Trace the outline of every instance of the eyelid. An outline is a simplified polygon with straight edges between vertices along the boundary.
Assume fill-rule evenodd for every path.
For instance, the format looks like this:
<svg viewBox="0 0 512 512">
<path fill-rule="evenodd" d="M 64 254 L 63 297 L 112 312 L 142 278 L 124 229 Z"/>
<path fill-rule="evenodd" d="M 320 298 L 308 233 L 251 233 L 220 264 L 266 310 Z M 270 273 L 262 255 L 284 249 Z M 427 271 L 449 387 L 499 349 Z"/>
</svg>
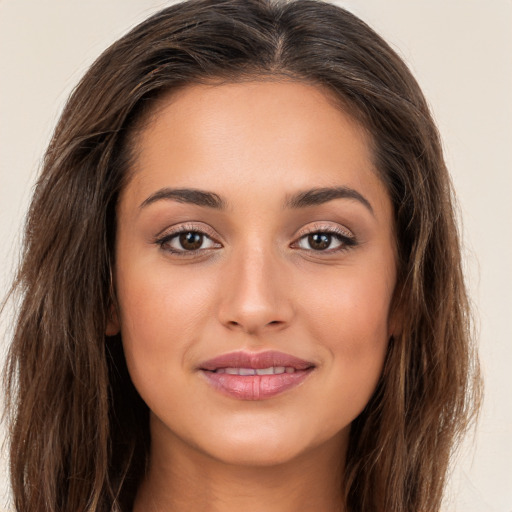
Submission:
<svg viewBox="0 0 512 512">
<path fill-rule="evenodd" d="M 299 242 L 309 235 L 317 233 L 323 233 L 336 236 L 341 243 L 341 246 L 333 249 L 320 250 L 316 251 L 314 249 L 302 249 L 309 252 L 311 252 L 319 256 L 339 253 L 358 245 L 358 241 L 355 235 L 347 228 L 336 223 L 316 222 L 307 226 L 303 229 L 299 231 L 291 245 L 291 247 L 301 249 L 303 248 L 298 246 Z"/>
<path fill-rule="evenodd" d="M 174 237 L 185 232 L 195 232 L 207 237 L 220 247 L 222 247 L 222 243 L 219 241 L 219 237 L 215 231 L 206 224 L 190 222 L 179 224 L 169 227 L 167 227 L 154 236 L 152 242 L 161 246 Z M 204 251 L 210 249 L 199 249 L 195 251 L 175 251 L 174 254 L 182 253 L 193 254 L 196 252 Z"/>
<path fill-rule="evenodd" d="M 169 241 L 174 237 L 185 232 L 195 232 L 207 237 L 218 246 L 216 247 L 185 251 L 165 249 L 169 252 L 181 255 L 192 255 L 196 253 L 203 252 L 216 248 L 224 247 L 219 240 L 219 235 L 209 226 L 201 222 L 187 222 L 164 228 L 153 239 L 153 243 L 159 245 L 163 248 L 164 244 Z M 336 236 L 342 243 L 341 247 L 333 249 L 328 249 L 324 251 L 313 251 L 317 254 L 330 254 L 340 252 L 358 244 L 356 236 L 347 228 L 337 223 L 315 222 L 301 229 L 296 235 L 290 247 L 297 248 L 298 242 L 309 235 L 316 233 L 324 233 Z M 314 249 L 303 249 L 309 251 Z"/>
<path fill-rule="evenodd" d="M 189 221 L 185 221 L 185 222 L 166 227 L 157 233 L 153 238 L 154 242 L 155 241 L 162 238 L 166 236 L 175 234 L 186 231 L 192 231 L 202 233 L 207 235 L 213 238 L 218 238 L 218 234 L 209 226 L 202 222 Z"/>
<path fill-rule="evenodd" d="M 350 239 L 356 239 L 355 235 L 347 228 L 339 224 L 335 223 L 316 222 L 307 226 L 297 234 L 297 238 L 314 233 L 323 232 L 337 234 Z"/>
</svg>

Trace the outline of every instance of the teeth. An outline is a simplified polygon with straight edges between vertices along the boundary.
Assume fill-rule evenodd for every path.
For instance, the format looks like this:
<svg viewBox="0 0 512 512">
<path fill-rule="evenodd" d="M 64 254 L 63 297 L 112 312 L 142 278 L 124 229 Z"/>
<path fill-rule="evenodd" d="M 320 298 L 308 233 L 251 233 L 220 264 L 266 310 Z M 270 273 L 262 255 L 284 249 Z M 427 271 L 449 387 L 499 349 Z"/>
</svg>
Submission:
<svg viewBox="0 0 512 512">
<path fill-rule="evenodd" d="M 270 368 L 258 369 L 256 370 L 256 374 L 259 375 L 269 375 L 274 374 L 274 368 L 272 367 L 268 367 Z"/>
<path fill-rule="evenodd" d="M 216 370 L 216 373 L 224 373 L 232 375 L 248 376 L 259 375 L 268 375 L 288 373 L 294 373 L 296 368 L 290 367 L 285 367 L 281 366 L 279 367 L 271 367 L 259 369 L 247 368 L 220 368 Z"/>
</svg>

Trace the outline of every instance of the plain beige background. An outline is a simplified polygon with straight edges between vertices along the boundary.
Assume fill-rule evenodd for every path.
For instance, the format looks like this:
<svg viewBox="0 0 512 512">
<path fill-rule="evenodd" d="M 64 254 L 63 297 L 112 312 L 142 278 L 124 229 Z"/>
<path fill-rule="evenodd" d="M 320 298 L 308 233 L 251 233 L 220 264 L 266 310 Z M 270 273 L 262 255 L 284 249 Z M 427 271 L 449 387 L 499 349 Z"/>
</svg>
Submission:
<svg viewBox="0 0 512 512">
<path fill-rule="evenodd" d="M 475 439 L 465 445 L 453 470 L 445 507 L 450 512 L 512 512 L 512 153 L 512 0 L 341 0 L 336 2 L 363 18 L 389 41 L 409 63 L 430 102 L 444 141 L 446 156 L 458 194 L 463 225 L 467 274 L 478 318 L 482 362 L 486 381 L 486 400 Z M 19 232 L 43 152 L 67 96 L 85 70 L 104 48 L 145 17 L 169 3 L 153 0 L 0 0 L 0 296 L 6 291 L 18 252 Z M 5 452 L 0 462 L 0 510 L 9 510 Z M 7 326 L 3 325 L 0 352 L 5 351 Z M 0 439 L 6 435 L 0 428 Z"/>
</svg>

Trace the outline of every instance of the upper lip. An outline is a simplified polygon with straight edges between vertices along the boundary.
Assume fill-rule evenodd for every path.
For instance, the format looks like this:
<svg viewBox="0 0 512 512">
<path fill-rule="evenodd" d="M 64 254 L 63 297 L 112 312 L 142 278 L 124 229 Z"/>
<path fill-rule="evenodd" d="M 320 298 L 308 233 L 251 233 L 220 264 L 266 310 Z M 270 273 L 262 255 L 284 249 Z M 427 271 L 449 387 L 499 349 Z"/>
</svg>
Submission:
<svg viewBox="0 0 512 512">
<path fill-rule="evenodd" d="M 292 367 L 298 370 L 303 370 L 316 366 L 312 362 L 284 353 L 276 351 L 253 352 L 237 351 L 218 356 L 204 362 L 199 365 L 200 369 L 205 370 L 214 371 L 220 368 L 247 368 L 260 369 L 272 367 Z"/>
</svg>

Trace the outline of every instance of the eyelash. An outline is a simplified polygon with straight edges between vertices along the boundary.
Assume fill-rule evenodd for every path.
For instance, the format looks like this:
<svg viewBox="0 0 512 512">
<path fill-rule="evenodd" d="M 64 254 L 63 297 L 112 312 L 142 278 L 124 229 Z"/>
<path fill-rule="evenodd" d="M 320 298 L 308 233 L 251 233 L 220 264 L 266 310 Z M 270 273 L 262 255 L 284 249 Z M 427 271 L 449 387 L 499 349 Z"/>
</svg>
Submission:
<svg viewBox="0 0 512 512">
<path fill-rule="evenodd" d="M 200 235 L 204 238 L 209 239 L 214 244 L 221 248 L 221 244 L 215 240 L 214 236 L 203 227 L 199 227 L 194 225 L 182 225 L 171 232 L 169 232 L 160 237 L 157 237 L 154 242 L 163 250 L 174 255 L 185 257 L 189 256 L 193 256 L 200 252 L 212 249 L 217 247 L 194 249 L 196 250 L 177 249 L 165 246 L 181 235 L 191 233 Z"/>
<path fill-rule="evenodd" d="M 154 241 L 162 250 L 181 257 L 194 256 L 201 252 L 208 251 L 212 249 L 222 247 L 220 243 L 216 241 L 213 235 L 204 228 L 192 225 L 183 225 L 175 230 L 160 237 L 157 237 Z M 319 234 L 335 238 L 340 244 L 339 248 L 320 250 L 310 249 L 303 249 L 318 255 L 340 253 L 352 248 L 358 244 L 356 237 L 348 232 L 337 227 L 316 225 L 302 233 L 298 239 L 289 246 L 300 249 L 299 244 L 302 240 L 306 240 L 308 236 Z M 210 241 L 214 245 L 211 247 L 188 250 L 184 249 L 175 249 L 165 245 L 184 234 L 197 234 Z M 332 245 L 332 238 L 329 244 Z"/>
<path fill-rule="evenodd" d="M 318 234 L 327 235 L 334 238 L 341 244 L 338 248 L 322 250 L 309 249 L 305 249 L 317 255 L 328 254 L 334 254 L 346 251 L 358 244 L 356 237 L 347 230 L 344 230 L 338 227 L 317 225 L 314 225 L 299 237 L 297 241 L 292 244 L 292 246 L 298 246 L 299 242 L 306 239 L 310 236 Z"/>
</svg>

